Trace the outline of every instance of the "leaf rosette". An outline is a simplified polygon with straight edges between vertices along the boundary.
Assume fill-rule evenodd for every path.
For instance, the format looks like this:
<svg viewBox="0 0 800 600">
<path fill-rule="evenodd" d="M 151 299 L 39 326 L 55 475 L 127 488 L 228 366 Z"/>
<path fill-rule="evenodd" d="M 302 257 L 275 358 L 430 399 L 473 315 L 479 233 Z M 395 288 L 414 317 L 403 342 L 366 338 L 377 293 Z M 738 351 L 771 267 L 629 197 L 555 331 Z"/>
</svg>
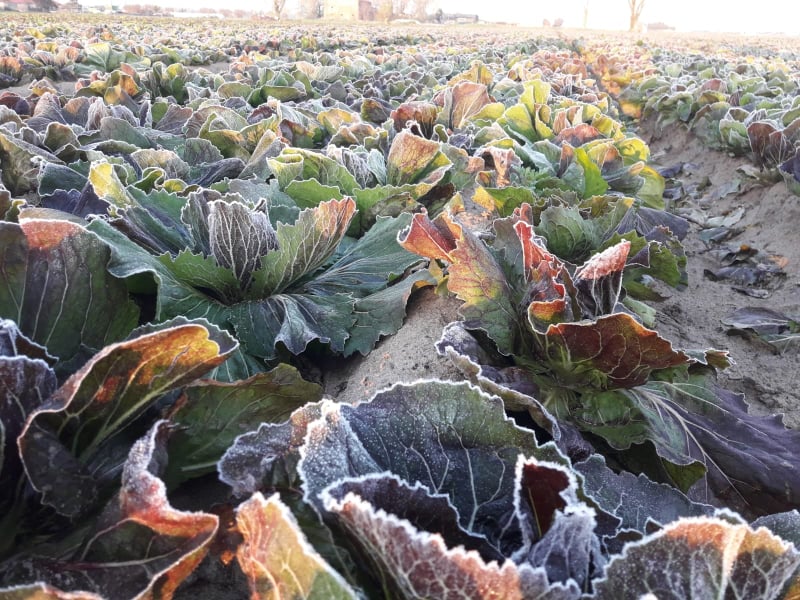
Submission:
<svg viewBox="0 0 800 600">
<path fill-rule="evenodd" d="M 436 348 L 451 359 L 472 381 L 503 398 L 510 410 L 527 410 L 539 425 L 552 434 L 567 454 L 585 451 L 570 432 L 575 429 L 603 438 L 625 463 L 626 456 L 652 454 L 647 473 L 689 492 L 702 502 L 722 504 L 750 514 L 792 509 L 800 496 L 800 479 L 789 471 L 790 455 L 800 449 L 800 436 L 784 427 L 780 420 L 750 416 L 741 396 L 718 387 L 713 380 L 714 369 L 728 366 L 727 354 L 717 351 L 683 352 L 643 324 L 622 304 L 625 269 L 639 268 L 641 256 L 630 257 L 631 240 L 620 239 L 575 269 L 558 259 L 534 232 L 525 205 L 508 218 L 495 220 L 493 240 L 486 244 L 445 214 L 432 220 L 416 214 L 411 226 L 400 234 L 401 245 L 422 255 L 447 262 L 447 288 L 464 302 L 460 310 L 462 321 L 448 325 Z M 753 461 L 770 463 L 770 472 L 783 474 L 777 479 L 763 478 Z"/>
<path fill-rule="evenodd" d="M 410 215 L 381 219 L 358 241 L 344 237 L 357 210 L 353 199 L 330 200 L 300 212 L 294 222 L 272 222 L 266 201 L 248 202 L 238 193 L 199 192 L 185 199 L 162 191 L 147 195 L 113 184 L 125 206 L 111 222 L 96 219 L 88 226 L 112 248 L 111 272 L 124 279 L 151 272 L 157 285 L 156 320 L 177 316 L 202 317 L 234 333 L 242 344 L 240 379 L 263 369 L 263 361 L 272 361 L 287 353 L 299 355 L 313 342 L 320 342 L 339 354 L 368 353 L 382 335 L 394 333 L 402 322 L 406 299 L 415 288 L 434 282 L 426 270 L 402 277 L 423 261 L 395 243 L 396 233 L 410 221 Z"/>
</svg>

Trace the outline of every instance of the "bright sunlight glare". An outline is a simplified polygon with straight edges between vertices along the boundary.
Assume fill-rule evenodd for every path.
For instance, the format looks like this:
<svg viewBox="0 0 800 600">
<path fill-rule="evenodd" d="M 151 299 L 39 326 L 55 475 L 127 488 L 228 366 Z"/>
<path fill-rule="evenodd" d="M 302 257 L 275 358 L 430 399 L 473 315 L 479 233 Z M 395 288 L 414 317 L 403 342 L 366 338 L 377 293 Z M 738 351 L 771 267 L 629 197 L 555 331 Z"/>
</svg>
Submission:
<svg viewBox="0 0 800 600">
<path fill-rule="evenodd" d="M 647 0 L 640 20 L 641 24 L 660 23 L 681 31 L 735 32 L 753 34 L 778 33 L 800 34 L 800 4 L 778 0 L 760 0 L 756 6 L 746 6 L 725 0 Z M 541 26 L 545 20 L 551 23 L 562 18 L 564 27 L 618 30 L 627 30 L 629 9 L 627 0 L 559 0 L 555 2 L 523 2 L 508 0 L 489 2 L 482 0 L 436 0 L 430 3 L 430 13 L 440 8 L 446 13 L 477 14 L 482 21 L 511 23 L 526 26 Z M 216 9 L 237 9 L 270 12 L 271 1 L 255 2 L 244 0 L 164 0 L 160 6 L 194 11 L 200 7 Z M 101 0 L 79 0 L 83 6 L 106 6 L 108 2 Z M 112 3 L 118 7 L 132 3 L 124 1 Z M 293 0 L 287 1 L 288 13 Z"/>
</svg>

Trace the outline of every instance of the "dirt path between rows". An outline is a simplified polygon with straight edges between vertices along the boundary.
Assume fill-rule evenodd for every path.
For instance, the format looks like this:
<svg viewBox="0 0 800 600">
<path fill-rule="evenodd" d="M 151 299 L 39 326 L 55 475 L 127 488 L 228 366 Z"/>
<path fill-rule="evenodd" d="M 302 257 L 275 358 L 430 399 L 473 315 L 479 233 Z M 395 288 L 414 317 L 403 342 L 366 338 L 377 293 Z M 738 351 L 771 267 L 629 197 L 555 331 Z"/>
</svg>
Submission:
<svg viewBox="0 0 800 600">
<path fill-rule="evenodd" d="M 663 168 L 685 164 L 678 176 L 684 188 L 695 192 L 694 201 L 676 201 L 675 211 L 691 217 L 728 217 L 732 222 L 744 211 L 741 219 L 730 225 L 735 234 L 720 243 L 706 242 L 699 236 L 704 229 L 695 222 L 684 242 L 687 254 L 688 288 L 683 291 L 673 291 L 670 298 L 654 306 L 658 309 L 657 331 L 681 348 L 713 347 L 729 351 L 736 364 L 719 375 L 723 387 L 743 393 L 755 413 L 785 413 L 785 422 L 792 427 L 800 427 L 800 354 L 795 347 L 781 354 L 760 340 L 733 333 L 721 322 L 737 309 L 744 307 L 762 307 L 797 316 L 800 311 L 800 198 L 790 192 L 784 183 L 759 184 L 741 172 L 756 173 L 748 159 L 732 157 L 706 148 L 682 126 L 671 126 L 661 133 L 646 124 L 638 134 L 649 144 L 655 163 Z M 720 269 L 719 251 L 722 246 L 735 250 L 744 247 L 764 253 L 767 259 L 764 264 L 767 268 L 781 267 L 785 275 L 773 277 L 765 287 L 735 286 L 727 280 L 714 281 L 706 272 Z M 733 288 L 741 287 L 754 293 L 769 294 L 766 298 L 753 297 Z M 708 186 L 698 193 L 694 190 L 698 187 Z"/>
<path fill-rule="evenodd" d="M 703 187 L 692 203 L 678 202 L 674 209 L 697 218 L 729 215 L 744 207 L 744 215 L 733 227 L 740 232 L 723 243 L 737 248 L 745 244 L 771 255 L 782 265 L 785 276 L 775 278 L 766 290 L 755 289 L 759 293 L 769 293 L 768 298 L 756 298 L 734 290 L 730 282 L 710 280 L 703 271 L 717 269 L 721 265 L 712 253 L 720 244 L 708 246 L 700 237 L 703 228 L 694 223 L 684 243 L 688 260 L 688 286 L 685 290 L 659 289 L 669 298 L 652 304 L 658 311 L 656 330 L 676 347 L 684 349 L 715 348 L 728 351 L 736 364 L 720 374 L 721 386 L 743 393 L 756 414 L 785 413 L 785 423 L 800 428 L 800 355 L 795 349 L 778 355 L 766 343 L 731 334 L 721 321 L 736 309 L 747 306 L 761 306 L 795 315 L 800 313 L 800 197 L 793 195 L 782 182 L 772 185 L 753 185 L 752 180 L 736 172 L 739 167 L 753 169 L 749 161 L 707 149 L 684 128 L 674 126 L 656 135 L 651 127 L 643 127 L 639 134 L 649 144 L 657 166 L 664 167 L 685 164 L 677 178 L 687 190 Z M 381 341 L 372 354 L 347 361 L 333 372 L 323 373 L 326 392 L 341 401 L 354 402 L 368 399 L 379 389 L 400 381 L 408 382 L 431 377 L 459 380 L 464 378 L 447 360 L 437 355 L 434 346 L 445 324 L 457 318 L 458 300 L 439 297 L 429 288 L 416 295 L 409 304 L 407 320 L 397 334 Z M 739 191 L 724 195 L 725 191 L 738 187 Z"/>
</svg>

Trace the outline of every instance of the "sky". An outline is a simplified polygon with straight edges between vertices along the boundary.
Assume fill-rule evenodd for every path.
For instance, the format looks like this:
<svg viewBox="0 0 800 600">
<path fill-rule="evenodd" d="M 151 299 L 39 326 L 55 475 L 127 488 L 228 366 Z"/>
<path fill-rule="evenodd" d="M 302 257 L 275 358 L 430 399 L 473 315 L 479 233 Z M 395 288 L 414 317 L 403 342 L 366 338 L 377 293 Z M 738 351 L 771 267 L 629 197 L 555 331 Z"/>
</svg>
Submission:
<svg viewBox="0 0 800 600">
<path fill-rule="evenodd" d="M 759 0 L 755 3 L 744 3 L 731 0 L 647 0 L 640 22 L 644 23 L 661 22 L 673 26 L 680 31 L 702 31 L 756 33 L 776 32 L 800 35 L 800 3 L 795 0 Z M 450 13 L 478 14 L 482 20 L 516 23 L 521 25 L 540 26 L 545 18 L 552 22 L 562 17 L 565 27 L 582 27 L 584 7 L 588 1 L 588 24 L 590 28 L 627 30 L 629 12 L 627 0 L 491 0 L 433 0 L 430 5 Z M 259 5 L 268 8 L 272 3 L 268 0 L 169 0 L 156 2 L 161 6 L 190 9 L 200 6 L 253 10 Z M 111 0 L 116 4 L 147 3 L 151 0 Z M 81 0 L 81 4 L 103 4 L 110 0 Z M 288 5 L 294 0 L 287 0 Z"/>
<path fill-rule="evenodd" d="M 641 19 L 642 23 L 663 22 L 681 31 L 708 31 L 754 33 L 770 32 L 800 33 L 800 3 L 790 0 L 759 0 L 755 3 L 734 2 L 730 0 L 646 0 Z M 477 13 L 485 20 L 517 21 L 529 25 L 541 25 L 544 18 L 553 21 L 558 18 L 564 18 L 564 27 L 581 27 L 583 22 L 583 10 L 587 0 L 538 0 L 523 2 L 496 0 L 489 2 L 485 0 L 440 0 L 440 6 L 447 12 Z M 629 16 L 628 0 L 588 0 L 588 27 L 600 29 L 627 29 Z"/>
</svg>

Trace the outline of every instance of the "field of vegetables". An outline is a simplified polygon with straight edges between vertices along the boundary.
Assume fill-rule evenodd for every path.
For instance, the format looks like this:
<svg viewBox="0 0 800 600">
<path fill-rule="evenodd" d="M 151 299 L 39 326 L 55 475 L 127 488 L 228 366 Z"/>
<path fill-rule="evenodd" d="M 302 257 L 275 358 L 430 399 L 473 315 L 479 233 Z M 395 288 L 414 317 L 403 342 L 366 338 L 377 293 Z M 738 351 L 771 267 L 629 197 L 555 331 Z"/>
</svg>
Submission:
<svg viewBox="0 0 800 600">
<path fill-rule="evenodd" d="M 0 600 L 128 598 L 549 598 L 800 598 L 800 376 L 800 41 L 648 36 L 515 29 L 204 22 L 56 15 L 3 16 L 0 46 Z"/>
</svg>

